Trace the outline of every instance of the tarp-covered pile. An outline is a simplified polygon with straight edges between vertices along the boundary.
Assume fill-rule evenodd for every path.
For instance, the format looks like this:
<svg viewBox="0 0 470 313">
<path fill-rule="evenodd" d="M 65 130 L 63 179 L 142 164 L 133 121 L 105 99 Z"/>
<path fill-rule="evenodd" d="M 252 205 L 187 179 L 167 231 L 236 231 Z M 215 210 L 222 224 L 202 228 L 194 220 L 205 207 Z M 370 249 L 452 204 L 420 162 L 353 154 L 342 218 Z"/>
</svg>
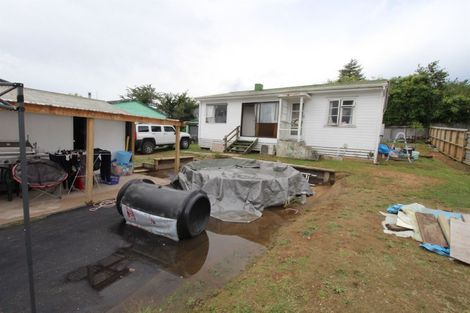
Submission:
<svg viewBox="0 0 470 313">
<path fill-rule="evenodd" d="M 211 216 L 224 221 L 235 222 L 250 222 L 262 216 L 263 208 L 282 205 L 298 196 L 312 196 L 313 192 L 307 181 L 300 172 L 291 167 L 280 163 L 241 159 L 212 159 L 210 160 L 195 161 L 185 165 L 173 180 L 172 185 L 185 190 L 192 190 L 201 189 L 208 194 L 211 204 Z"/>
<path fill-rule="evenodd" d="M 385 219 L 382 223 L 384 229 L 384 233 L 391 234 L 401 237 L 410 237 L 417 241 L 422 242 L 421 247 L 444 256 L 450 256 L 459 260 L 470 264 L 470 215 L 439 210 L 431 209 L 417 203 L 406 205 L 396 204 L 389 207 L 386 214 L 381 212 Z"/>
</svg>

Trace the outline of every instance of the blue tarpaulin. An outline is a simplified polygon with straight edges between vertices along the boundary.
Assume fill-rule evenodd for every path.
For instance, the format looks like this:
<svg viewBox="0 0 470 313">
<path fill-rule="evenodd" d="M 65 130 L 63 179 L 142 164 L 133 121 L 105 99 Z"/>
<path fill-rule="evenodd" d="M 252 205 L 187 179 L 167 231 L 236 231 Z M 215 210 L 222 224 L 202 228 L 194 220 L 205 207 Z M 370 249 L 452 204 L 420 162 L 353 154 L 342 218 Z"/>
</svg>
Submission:
<svg viewBox="0 0 470 313">
<path fill-rule="evenodd" d="M 422 243 L 420 246 L 425 249 L 432 252 L 436 253 L 443 256 L 450 256 L 450 250 L 449 248 L 445 248 L 441 246 L 429 243 Z"/>
<path fill-rule="evenodd" d="M 382 154 L 387 155 L 389 154 L 391 150 L 390 149 L 386 144 L 380 144 L 378 148 L 378 153 Z"/>
<path fill-rule="evenodd" d="M 411 205 L 406 205 L 408 209 L 410 209 L 416 212 L 419 212 L 433 215 L 437 218 L 438 216 L 443 215 L 447 219 L 451 218 L 462 219 L 462 214 L 460 213 L 451 212 L 447 211 L 439 210 L 427 208 L 418 208 L 414 207 Z M 398 214 L 398 211 L 400 211 L 404 205 L 402 204 L 393 204 L 387 208 L 387 212 L 393 214 Z"/>
<path fill-rule="evenodd" d="M 399 209 L 400 210 L 403 205 L 401 204 L 396 204 L 392 205 L 387 208 L 387 212 L 391 214 L 398 214 Z"/>
</svg>

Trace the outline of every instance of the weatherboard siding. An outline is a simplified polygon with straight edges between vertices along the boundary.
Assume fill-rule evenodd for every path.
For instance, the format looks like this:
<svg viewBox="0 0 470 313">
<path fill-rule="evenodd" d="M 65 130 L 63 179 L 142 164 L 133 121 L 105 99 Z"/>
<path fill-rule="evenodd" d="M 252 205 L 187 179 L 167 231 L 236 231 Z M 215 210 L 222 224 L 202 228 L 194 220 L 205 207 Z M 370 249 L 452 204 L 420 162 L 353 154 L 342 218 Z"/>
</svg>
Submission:
<svg viewBox="0 0 470 313">
<path fill-rule="evenodd" d="M 111 151 L 114 158 L 116 151 L 125 150 L 125 122 L 104 120 L 95 120 L 94 131 L 95 135 L 94 140 L 94 144 L 95 148 L 99 148 Z"/>
<path fill-rule="evenodd" d="M 38 148 L 38 152 L 54 152 L 58 150 L 69 150 L 73 149 L 73 117 L 30 113 L 25 113 L 26 134 L 32 144 L 37 143 Z M 95 147 L 110 150 L 113 154 L 119 150 L 124 150 L 125 146 L 125 122 L 104 120 L 95 120 Z M 18 116 L 16 112 L 12 112 L 0 110 L 0 141 L 18 141 Z"/>
<path fill-rule="evenodd" d="M 208 141 L 206 148 L 211 146 L 210 140 L 222 140 L 224 136 L 234 129 L 236 127 L 240 125 L 241 117 L 241 101 L 236 100 L 234 101 L 223 101 L 211 102 L 207 104 L 216 104 L 227 103 L 227 119 L 226 123 L 206 123 L 206 113 L 207 103 L 202 103 L 199 114 L 199 138 L 207 139 L 202 144 Z"/>
<path fill-rule="evenodd" d="M 41 114 L 30 113 L 26 113 L 25 116 L 26 134 L 32 144 L 37 143 L 39 152 L 54 152 L 60 149 L 73 149 L 73 118 L 65 116 L 53 116 Z M 18 130 L 18 115 L 16 112 L 2 111 L 0 113 L 0 141 L 19 141 Z"/>
<path fill-rule="evenodd" d="M 199 117 L 199 128 L 198 133 L 199 141 L 199 145 L 204 148 L 210 148 L 213 142 L 216 143 L 222 143 L 223 137 L 237 127 L 241 125 L 242 109 L 242 103 L 257 102 L 279 102 L 278 98 L 268 97 L 260 99 L 218 101 L 206 102 L 202 102 L 200 106 Z M 223 103 L 227 103 L 227 119 L 226 123 L 206 123 L 206 104 L 221 104 Z M 260 138 L 260 142 L 271 143 L 276 143 L 275 139 L 266 138 L 264 141 Z"/>
<path fill-rule="evenodd" d="M 370 153 L 375 153 L 381 128 L 385 95 L 382 89 L 377 89 L 366 91 L 337 91 L 329 93 L 315 93 L 309 98 L 304 98 L 302 129 L 301 138 L 307 146 L 311 146 L 321 154 L 358 157 L 368 157 Z M 221 143 L 224 136 L 241 123 L 242 103 L 252 102 L 279 101 L 278 98 L 270 98 L 221 101 L 201 102 L 199 122 L 199 145 L 204 148 L 210 148 L 213 143 Z M 329 100 L 338 98 L 349 99 L 355 99 L 355 107 L 353 116 L 354 126 L 328 126 Z M 206 104 L 227 103 L 227 123 L 216 124 L 206 123 Z M 262 144 L 275 144 L 277 139 L 260 138 L 255 150 L 259 150 Z"/>
<path fill-rule="evenodd" d="M 367 157 L 369 152 L 375 153 L 378 138 L 382 121 L 382 116 L 384 100 L 383 91 L 370 91 L 368 92 L 351 92 L 328 94 L 317 94 L 307 101 L 304 106 L 302 138 L 307 146 L 311 146 L 324 154 L 333 155 L 339 154 L 344 155 Z M 353 115 L 353 126 L 331 126 L 327 125 L 329 110 L 329 100 L 334 98 L 351 99 L 355 99 L 355 107 Z"/>
</svg>

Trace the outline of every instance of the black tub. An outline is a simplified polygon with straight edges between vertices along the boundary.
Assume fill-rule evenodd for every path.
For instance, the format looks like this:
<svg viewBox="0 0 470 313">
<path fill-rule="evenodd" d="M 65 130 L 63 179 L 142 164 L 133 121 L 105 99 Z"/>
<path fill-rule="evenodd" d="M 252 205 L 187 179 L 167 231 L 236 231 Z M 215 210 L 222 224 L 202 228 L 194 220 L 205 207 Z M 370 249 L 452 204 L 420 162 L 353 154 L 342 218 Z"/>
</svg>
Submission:
<svg viewBox="0 0 470 313">
<path fill-rule="evenodd" d="M 158 235 L 164 236 L 174 240 L 179 240 L 194 237 L 204 231 L 208 222 L 210 214 L 210 202 L 205 192 L 199 190 L 193 191 L 184 191 L 155 185 L 151 180 L 141 179 L 135 179 L 126 183 L 120 190 L 117 196 L 116 205 L 118 212 L 126 219 L 127 223 L 146 230 Z"/>
</svg>

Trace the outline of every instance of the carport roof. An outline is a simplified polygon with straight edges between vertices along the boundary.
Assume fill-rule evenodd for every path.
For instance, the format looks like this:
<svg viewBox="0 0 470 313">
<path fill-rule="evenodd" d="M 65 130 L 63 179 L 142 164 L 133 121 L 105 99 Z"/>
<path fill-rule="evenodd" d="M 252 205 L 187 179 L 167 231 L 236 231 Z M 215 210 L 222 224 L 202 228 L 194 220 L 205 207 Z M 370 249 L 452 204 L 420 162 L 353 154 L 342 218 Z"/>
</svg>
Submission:
<svg viewBox="0 0 470 313">
<path fill-rule="evenodd" d="M 41 90 L 29 88 L 24 88 L 24 97 L 25 107 L 27 112 L 49 114 L 53 115 L 74 116 L 123 121 L 138 122 L 157 123 L 171 125 L 181 125 L 181 121 L 168 119 L 162 119 L 131 114 L 121 109 L 116 107 L 105 101 L 96 99 Z M 3 99 L 12 102 L 16 102 L 16 89 L 0 97 Z M 0 92 L 4 91 L 9 87 L 0 86 Z"/>
<path fill-rule="evenodd" d="M 126 114 L 126 112 L 118 108 L 114 107 L 105 101 L 82 97 L 83 96 L 65 94 L 47 91 L 29 88 L 24 88 L 24 93 L 25 103 L 54 106 L 55 107 L 76 109 L 92 111 L 104 112 L 120 114 Z M 2 96 L 3 99 L 11 101 L 16 101 L 16 90 L 14 90 Z M 0 85 L 0 92 L 8 88 Z"/>
</svg>

